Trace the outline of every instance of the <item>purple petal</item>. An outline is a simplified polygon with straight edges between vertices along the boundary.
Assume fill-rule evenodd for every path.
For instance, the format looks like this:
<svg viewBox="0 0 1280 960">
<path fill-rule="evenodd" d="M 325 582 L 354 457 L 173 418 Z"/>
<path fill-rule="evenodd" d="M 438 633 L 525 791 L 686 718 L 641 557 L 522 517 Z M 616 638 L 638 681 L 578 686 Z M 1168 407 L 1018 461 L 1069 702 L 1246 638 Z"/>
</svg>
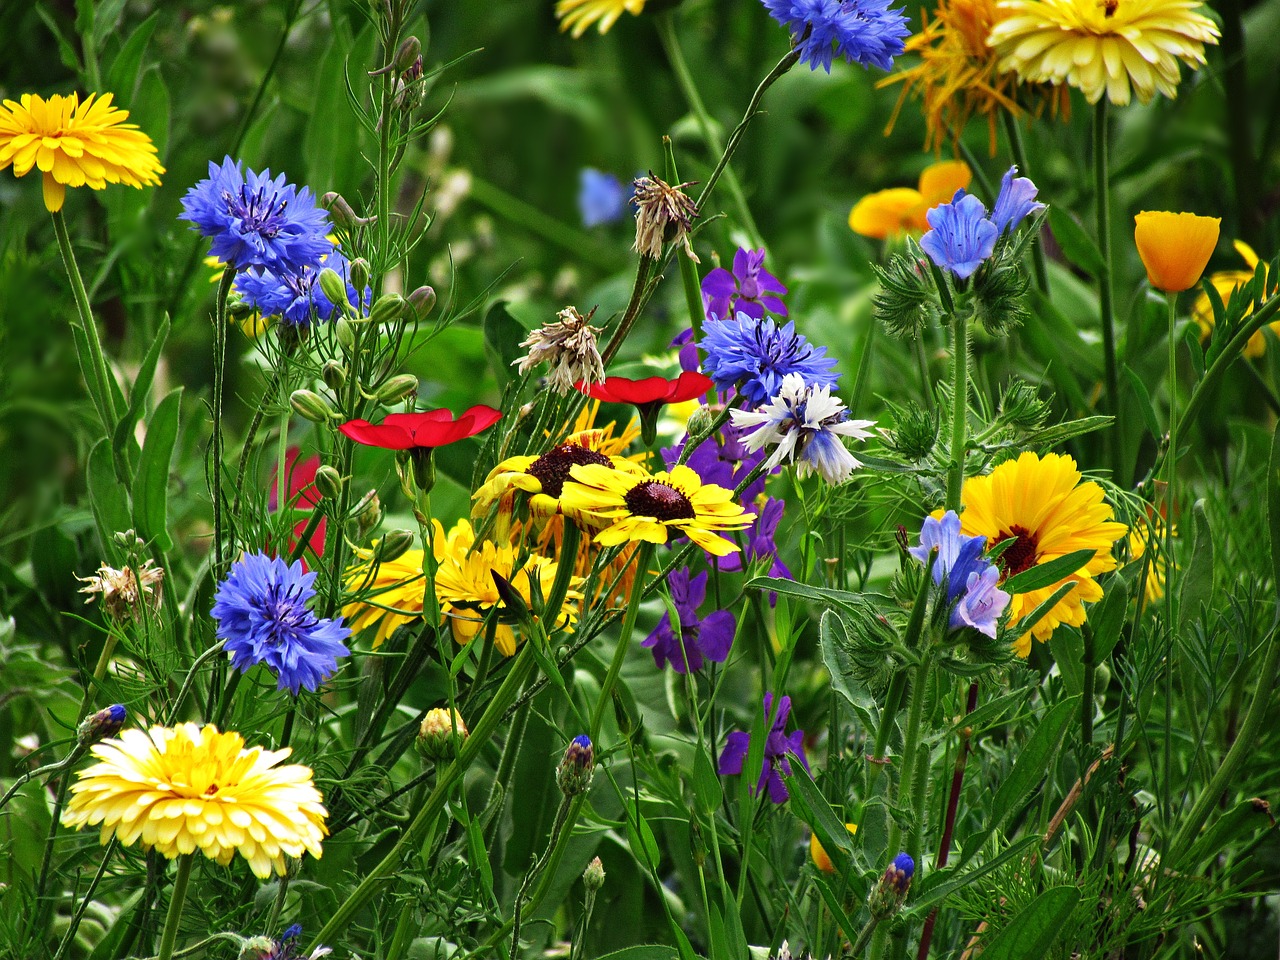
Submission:
<svg viewBox="0 0 1280 960">
<path fill-rule="evenodd" d="M 723 663 L 728 657 L 735 634 L 736 620 L 730 611 L 717 611 L 710 614 L 701 624 L 698 635 L 698 646 L 702 654 L 708 659 L 717 663 Z"/>
<path fill-rule="evenodd" d="M 737 775 L 742 773 L 742 768 L 750 746 L 750 735 L 739 731 L 735 731 L 728 734 L 725 747 L 719 759 L 718 771 L 719 775 Z"/>
</svg>

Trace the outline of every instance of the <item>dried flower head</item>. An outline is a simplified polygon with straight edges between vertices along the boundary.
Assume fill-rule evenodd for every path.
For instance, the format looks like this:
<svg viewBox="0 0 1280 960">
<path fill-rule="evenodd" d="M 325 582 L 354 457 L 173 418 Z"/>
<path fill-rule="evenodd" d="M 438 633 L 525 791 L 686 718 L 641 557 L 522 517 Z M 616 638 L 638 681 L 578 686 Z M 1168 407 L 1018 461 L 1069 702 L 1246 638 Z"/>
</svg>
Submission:
<svg viewBox="0 0 1280 960">
<path fill-rule="evenodd" d="M 635 179 L 633 201 L 636 205 L 636 237 L 633 249 L 645 256 L 655 259 L 661 258 L 664 242 L 676 242 L 682 244 L 690 259 L 696 263 L 700 262 L 692 248 L 689 236 L 693 218 L 697 215 L 697 206 L 682 188 L 694 185 L 693 180 L 673 186 L 652 175 Z"/>
<path fill-rule="evenodd" d="M 597 330 L 590 323 L 594 308 L 585 318 L 571 305 L 557 313 L 557 320 L 535 330 L 519 345 L 528 348 L 527 355 L 513 362 L 522 375 L 537 364 L 545 362 L 550 367 L 549 386 L 556 392 L 562 395 L 569 393 L 578 381 L 589 385 L 605 381 L 604 367 L 597 345 Z"/>
<path fill-rule="evenodd" d="M 92 603 L 96 594 L 101 594 L 103 606 L 109 616 L 116 621 L 138 620 L 145 608 L 153 612 L 158 611 L 162 604 L 162 584 L 164 577 L 164 569 L 154 566 L 153 560 L 147 559 L 135 568 L 129 567 L 118 569 L 102 564 L 95 575 L 85 578 L 76 578 L 88 585 L 79 591 L 90 595 L 85 603 Z"/>
</svg>

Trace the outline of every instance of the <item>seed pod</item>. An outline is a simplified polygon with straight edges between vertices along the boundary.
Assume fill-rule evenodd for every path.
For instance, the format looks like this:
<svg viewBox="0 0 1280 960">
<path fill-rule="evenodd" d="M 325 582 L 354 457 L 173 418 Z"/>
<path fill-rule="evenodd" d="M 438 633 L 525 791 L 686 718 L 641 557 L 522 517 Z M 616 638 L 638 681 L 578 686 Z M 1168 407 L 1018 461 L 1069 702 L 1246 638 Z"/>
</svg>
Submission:
<svg viewBox="0 0 1280 960">
<path fill-rule="evenodd" d="M 399 72 L 404 72 L 414 65 L 421 53 L 421 43 L 417 37 L 411 35 L 401 42 L 394 59 L 394 65 Z"/>
<path fill-rule="evenodd" d="M 391 378 L 379 388 L 376 395 L 379 401 L 385 404 L 392 404 L 416 393 L 418 388 L 418 380 L 414 375 L 402 374 Z"/>
<path fill-rule="evenodd" d="M 401 318 L 405 313 L 408 302 L 399 294 L 390 293 L 382 296 L 374 303 L 369 315 L 369 320 L 374 326 L 393 322 Z"/>
<path fill-rule="evenodd" d="M 316 423 L 326 423 L 334 414 L 333 410 L 323 398 L 312 391 L 304 389 L 294 390 L 290 397 L 290 405 L 295 412 L 306 419 Z"/>
<path fill-rule="evenodd" d="M 315 486 L 322 496 L 328 499 L 336 500 L 340 497 L 344 483 L 340 472 L 335 468 L 329 465 L 323 465 L 317 469 L 315 477 Z"/>
<path fill-rule="evenodd" d="M 371 266 L 365 258 L 355 258 L 349 264 L 351 285 L 356 291 L 358 296 L 363 296 L 363 292 L 368 288 L 371 274 Z"/>
<path fill-rule="evenodd" d="M 376 552 L 375 559 L 377 563 L 387 563 L 399 558 L 413 545 L 413 535 L 409 530 L 397 529 L 389 532 L 379 541 Z"/>
<path fill-rule="evenodd" d="M 344 351 L 350 353 L 354 351 L 355 347 L 355 332 L 353 326 L 346 316 L 341 316 L 337 321 L 335 325 L 337 338 Z"/>
<path fill-rule="evenodd" d="M 346 285 L 342 278 L 333 270 L 329 268 L 321 269 L 319 277 L 319 283 L 322 291 L 327 299 L 336 306 L 344 310 L 348 302 Z"/>
<path fill-rule="evenodd" d="M 330 360 L 325 363 L 321 372 L 322 379 L 328 387 L 336 392 L 344 386 L 346 381 L 346 368 L 336 360 Z"/>
<path fill-rule="evenodd" d="M 411 294 L 408 299 L 415 313 L 418 320 L 425 320 L 433 310 L 437 299 L 434 289 L 428 285 L 417 287 Z"/>
</svg>

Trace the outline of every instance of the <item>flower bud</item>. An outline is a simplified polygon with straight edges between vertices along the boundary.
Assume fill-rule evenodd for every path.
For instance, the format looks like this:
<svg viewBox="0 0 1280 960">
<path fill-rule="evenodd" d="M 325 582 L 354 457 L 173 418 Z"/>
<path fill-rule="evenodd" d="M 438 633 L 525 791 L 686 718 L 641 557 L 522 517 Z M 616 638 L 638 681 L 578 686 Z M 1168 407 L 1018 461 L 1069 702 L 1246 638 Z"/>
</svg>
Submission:
<svg viewBox="0 0 1280 960">
<path fill-rule="evenodd" d="M 331 390 L 338 391 L 345 385 L 347 375 L 345 367 L 336 360 L 329 360 L 324 365 L 321 372 L 322 380 Z"/>
<path fill-rule="evenodd" d="M 408 303 L 401 295 L 392 293 L 382 295 L 373 305 L 369 314 L 369 320 L 374 326 L 393 322 L 402 318 L 405 314 Z"/>
<path fill-rule="evenodd" d="M 365 258 L 357 258 L 349 262 L 349 278 L 352 286 L 360 296 L 369 286 L 371 271 L 371 266 Z"/>
<path fill-rule="evenodd" d="M 320 200 L 321 205 L 329 212 L 330 218 L 335 226 L 342 230 L 349 231 L 362 224 L 367 223 L 367 219 L 359 217 L 347 201 L 339 193 L 331 191 L 323 195 Z"/>
<path fill-rule="evenodd" d="M 352 514 L 357 524 L 357 539 L 361 539 L 380 522 L 382 514 L 381 504 L 376 490 L 370 489 L 353 509 Z"/>
<path fill-rule="evenodd" d="M 585 887 L 589 893 L 598 891 L 603 885 L 606 875 L 600 857 L 596 855 L 584 871 L 582 879 Z"/>
<path fill-rule="evenodd" d="M 397 51 L 393 62 L 397 71 L 403 72 L 410 69 L 421 54 L 421 43 L 417 37 L 411 35 L 402 41 Z"/>
<path fill-rule="evenodd" d="M 127 710 L 123 705 L 114 704 L 93 714 L 80 723 L 77 729 L 77 741 L 80 746 L 89 746 L 105 738 L 114 737 L 123 726 L 127 718 Z"/>
<path fill-rule="evenodd" d="M 341 495 L 344 484 L 341 474 L 337 469 L 329 465 L 323 465 L 317 469 L 314 482 L 317 489 L 322 497 L 336 501 Z"/>
<path fill-rule="evenodd" d="M 704 404 L 699 404 L 689 417 L 686 426 L 686 434 L 691 437 L 697 437 L 705 435 L 716 419 L 716 414 L 711 408 Z"/>
<path fill-rule="evenodd" d="M 915 867 L 914 861 L 910 855 L 904 852 L 900 852 L 878 880 L 869 897 L 868 905 L 872 917 L 881 920 L 893 915 L 899 910 L 907 896 Z"/>
<path fill-rule="evenodd" d="M 339 342 L 345 352 L 350 353 L 354 351 L 355 347 L 355 334 L 354 327 L 345 315 L 339 317 L 335 325 L 336 335 Z"/>
<path fill-rule="evenodd" d="M 307 420 L 317 423 L 326 423 L 334 414 L 333 410 L 323 398 L 312 391 L 304 389 L 294 390 L 290 397 L 290 405 L 294 411 Z"/>
<path fill-rule="evenodd" d="M 319 275 L 319 283 L 324 296 L 334 305 L 340 309 L 344 309 L 348 304 L 346 285 L 341 276 L 335 271 L 330 268 L 323 268 Z"/>
<path fill-rule="evenodd" d="M 391 404 L 416 394 L 418 387 L 418 379 L 414 376 L 407 373 L 390 378 L 377 391 L 377 399 L 384 404 Z"/>
<path fill-rule="evenodd" d="M 416 746 L 420 754 L 427 759 L 436 762 L 454 759 L 462 742 L 469 736 L 469 732 L 458 712 L 442 708 L 435 708 L 427 712 L 421 723 L 416 742 Z"/>
<path fill-rule="evenodd" d="M 430 285 L 423 285 L 413 290 L 408 299 L 418 320 L 425 320 L 433 310 L 437 299 L 436 293 Z"/>
<path fill-rule="evenodd" d="M 399 558 L 413 545 L 413 535 L 409 530 L 397 529 L 389 532 L 378 541 L 375 557 L 375 563 L 387 563 Z"/>
<path fill-rule="evenodd" d="M 584 734 L 574 738 L 566 749 L 557 771 L 557 783 L 565 797 L 571 797 L 583 794 L 590 788 L 594 775 L 594 753 L 590 738 Z"/>
</svg>

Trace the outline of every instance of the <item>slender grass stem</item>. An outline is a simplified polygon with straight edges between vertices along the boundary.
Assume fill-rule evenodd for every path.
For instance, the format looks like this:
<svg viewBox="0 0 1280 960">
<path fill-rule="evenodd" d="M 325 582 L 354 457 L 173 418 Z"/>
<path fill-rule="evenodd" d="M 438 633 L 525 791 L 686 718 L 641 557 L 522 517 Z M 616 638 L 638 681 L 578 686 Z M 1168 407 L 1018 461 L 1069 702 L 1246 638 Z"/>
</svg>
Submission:
<svg viewBox="0 0 1280 960">
<path fill-rule="evenodd" d="M 606 706 L 610 700 L 628 650 L 641 603 L 649 564 L 653 555 L 653 545 L 644 541 L 636 555 L 636 570 L 631 593 L 623 620 L 617 647 L 601 687 L 599 698 L 591 716 L 590 736 L 593 743 L 598 742 Z"/>
<path fill-rule="evenodd" d="M 216 297 L 214 317 L 214 378 L 212 402 L 212 434 L 211 439 L 212 473 L 211 492 L 214 522 L 214 552 L 215 562 L 212 571 L 215 581 L 224 573 L 224 548 L 222 471 L 223 467 L 223 434 L 222 429 L 224 376 L 225 376 L 227 328 L 227 303 L 236 273 L 235 267 L 229 265 L 223 271 Z"/>
<path fill-rule="evenodd" d="M 1013 159 L 1023 176 L 1030 178 L 1031 176 L 1021 129 L 1016 118 L 1007 110 L 1001 109 L 1000 113 L 1008 138 Z M 1042 237 L 1038 235 L 1032 239 L 1031 246 L 1033 270 L 1037 288 L 1043 294 L 1048 296 L 1049 288 L 1047 266 Z"/>
<path fill-rule="evenodd" d="M 1113 481 L 1122 486 L 1128 484 L 1121 468 L 1126 447 L 1124 421 L 1119 415 L 1119 392 L 1113 294 L 1114 276 L 1111 239 L 1109 148 L 1107 97 L 1102 97 L 1096 106 L 1094 118 L 1094 144 L 1093 163 L 1098 242 L 1104 268 L 1099 279 L 1100 317 L 1103 336 L 1106 413 L 1116 418 L 1112 431 L 1108 435 Z"/>
</svg>

